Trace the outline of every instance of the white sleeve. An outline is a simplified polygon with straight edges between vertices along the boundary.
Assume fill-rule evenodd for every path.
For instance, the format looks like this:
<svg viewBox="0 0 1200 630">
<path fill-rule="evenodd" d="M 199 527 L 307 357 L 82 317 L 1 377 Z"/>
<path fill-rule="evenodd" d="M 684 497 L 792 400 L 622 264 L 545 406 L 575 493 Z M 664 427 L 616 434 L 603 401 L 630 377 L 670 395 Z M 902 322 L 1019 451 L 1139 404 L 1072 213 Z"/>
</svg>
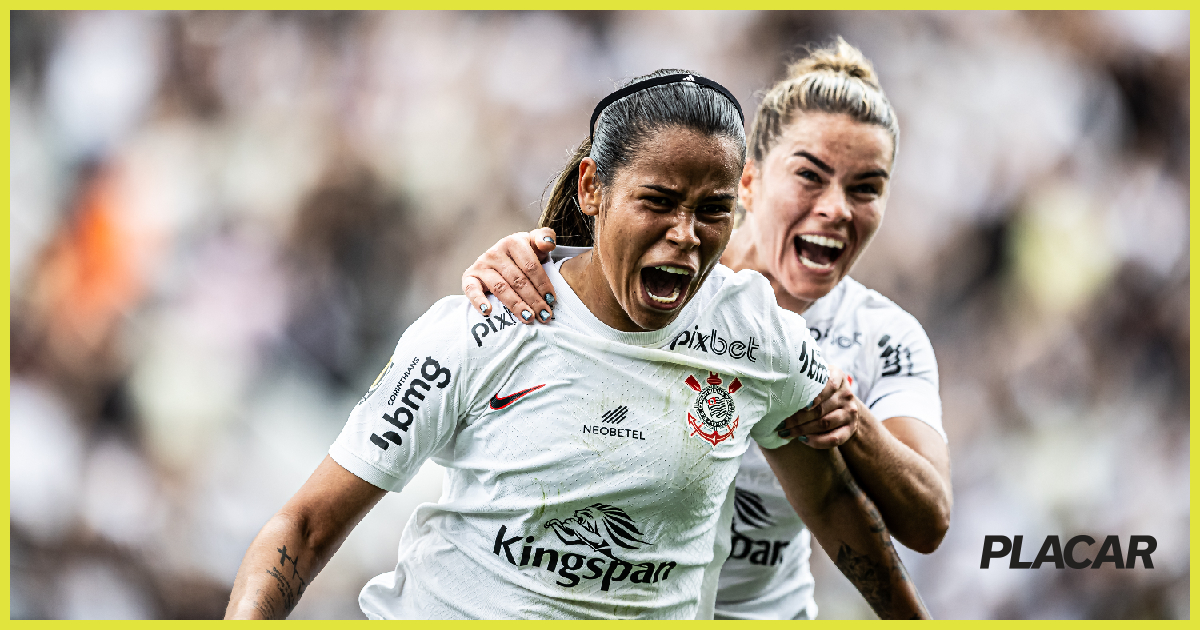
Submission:
<svg viewBox="0 0 1200 630">
<path fill-rule="evenodd" d="M 773 352 L 778 369 L 788 376 L 772 391 L 771 408 L 761 421 L 751 430 L 751 435 L 762 448 L 775 449 L 787 443 L 792 438 L 780 438 L 775 432 L 778 425 L 798 411 L 808 406 L 822 390 L 829 377 L 827 365 L 803 318 L 799 315 L 782 309 L 778 309 L 780 317 L 777 338 L 782 345 Z"/>
<path fill-rule="evenodd" d="M 465 298 L 459 296 L 439 301 L 407 330 L 400 339 L 391 360 L 368 392 L 352 411 L 342 431 L 328 453 L 339 464 L 357 476 L 380 488 L 391 491 L 400 491 L 426 460 L 452 440 L 460 419 L 470 407 L 469 387 L 464 384 L 470 371 L 466 365 L 461 324 L 472 310 Z"/>
<path fill-rule="evenodd" d="M 927 424 L 946 439 L 942 423 L 942 410 L 939 392 L 938 369 L 932 346 L 925 332 L 915 318 L 909 316 L 893 320 L 877 335 L 874 350 L 877 354 L 877 372 L 872 387 L 860 397 L 878 420 L 896 417 L 913 417 Z"/>
</svg>

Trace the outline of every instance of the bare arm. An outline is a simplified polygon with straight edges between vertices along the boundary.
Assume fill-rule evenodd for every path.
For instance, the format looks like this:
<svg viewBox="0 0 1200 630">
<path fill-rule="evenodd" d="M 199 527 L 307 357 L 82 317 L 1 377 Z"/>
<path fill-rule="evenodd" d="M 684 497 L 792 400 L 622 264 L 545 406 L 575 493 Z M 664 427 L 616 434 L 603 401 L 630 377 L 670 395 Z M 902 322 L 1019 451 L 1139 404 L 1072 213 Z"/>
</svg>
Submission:
<svg viewBox="0 0 1200 630">
<path fill-rule="evenodd" d="M 896 540 L 919 553 L 930 553 L 937 549 L 948 530 L 952 500 L 948 449 L 945 442 L 932 427 L 914 418 L 894 417 L 878 423 L 864 403 L 852 393 L 849 379 L 837 381 L 839 373 L 831 369 L 831 377 L 814 408 L 796 414 L 785 423 L 785 428 L 814 448 L 823 449 L 839 446 L 847 464 L 864 491 L 871 497 Z"/>
<path fill-rule="evenodd" d="M 864 409 L 865 417 L 853 437 L 840 447 L 847 465 L 864 490 L 875 502 L 889 528 L 901 543 L 918 552 L 930 553 L 937 549 L 949 528 L 952 499 L 948 450 L 945 442 L 932 427 L 914 418 L 894 417 L 879 423 Z"/>
<path fill-rule="evenodd" d="M 239 568 L 226 612 L 225 619 L 283 619 L 292 612 L 304 591 L 356 525 L 387 492 L 357 477 L 327 456 L 302 487 L 262 529 L 252 543 Z"/>
<path fill-rule="evenodd" d="M 834 563 L 855 586 L 881 619 L 929 619 L 929 614 L 894 548 L 882 519 L 872 503 L 854 481 L 837 448 L 814 450 L 795 440 L 778 449 L 762 451 L 781 484 L 789 501 Z"/>
</svg>

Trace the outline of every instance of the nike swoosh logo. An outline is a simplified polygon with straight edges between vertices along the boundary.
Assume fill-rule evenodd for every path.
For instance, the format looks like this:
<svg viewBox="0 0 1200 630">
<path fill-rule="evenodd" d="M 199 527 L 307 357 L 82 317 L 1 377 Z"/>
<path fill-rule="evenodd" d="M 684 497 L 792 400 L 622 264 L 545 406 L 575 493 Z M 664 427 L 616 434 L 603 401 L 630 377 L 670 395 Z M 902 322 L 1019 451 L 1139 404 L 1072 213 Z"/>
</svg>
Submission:
<svg viewBox="0 0 1200 630">
<path fill-rule="evenodd" d="M 499 396 L 499 392 L 493 396 L 489 403 L 489 407 L 494 410 L 500 410 L 504 409 L 512 404 L 517 400 L 529 393 L 545 386 L 545 384 L 536 386 L 502 397 Z"/>
</svg>

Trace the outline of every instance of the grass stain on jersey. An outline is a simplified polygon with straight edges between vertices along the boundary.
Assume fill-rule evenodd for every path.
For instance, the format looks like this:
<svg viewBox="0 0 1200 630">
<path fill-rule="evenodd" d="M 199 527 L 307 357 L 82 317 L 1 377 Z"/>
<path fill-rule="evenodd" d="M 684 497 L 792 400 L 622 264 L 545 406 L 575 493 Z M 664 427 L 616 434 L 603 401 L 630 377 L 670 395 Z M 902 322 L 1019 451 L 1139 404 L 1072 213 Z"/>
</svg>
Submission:
<svg viewBox="0 0 1200 630">
<path fill-rule="evenodd" d="M 540 520 L 545 513 L 547 508 L 547 494 L 544 487 L 539 480 L 535 476 L 534 481 L 538 483 L 540 494 L 541 492 L 541 501 L 540 506 L 533 511 L 532 516 L 532 520 Z"/>
</svg>

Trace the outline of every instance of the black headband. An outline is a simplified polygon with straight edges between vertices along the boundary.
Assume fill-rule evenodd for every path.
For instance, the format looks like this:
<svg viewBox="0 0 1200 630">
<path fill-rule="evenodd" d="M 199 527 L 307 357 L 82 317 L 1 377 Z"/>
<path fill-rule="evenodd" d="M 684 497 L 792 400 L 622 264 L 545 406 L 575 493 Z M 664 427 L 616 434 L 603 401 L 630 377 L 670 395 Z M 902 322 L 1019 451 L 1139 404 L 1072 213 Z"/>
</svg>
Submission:
<svg viewBox="0 0 1200 630">
<path fill-rule="evenodd" d="M 687 82 L 711 89 L 726 97 L 735 106 L 744 127 L 744 116 L 738 100 L 725 88 L 719 84 L 701 76 L 690 74 L 670 74 L 647 79 L 630 84 L 608 95 L 598 103 L 593 112 L 589 126 L 589 138 L 594 140 L 594 128 L 597 120 L 604 109 L 614 102 L 633 93 L 653 87 L 672 83 Z"/>
</svg>

